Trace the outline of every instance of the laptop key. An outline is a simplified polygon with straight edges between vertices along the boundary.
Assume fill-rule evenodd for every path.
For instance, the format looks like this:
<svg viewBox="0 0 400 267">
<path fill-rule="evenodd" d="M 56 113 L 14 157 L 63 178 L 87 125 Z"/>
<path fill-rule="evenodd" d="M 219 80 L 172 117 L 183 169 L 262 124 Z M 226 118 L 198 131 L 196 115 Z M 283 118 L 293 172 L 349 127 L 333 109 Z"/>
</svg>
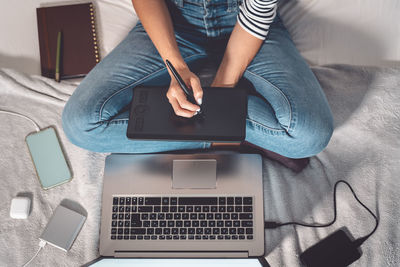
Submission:
<svg viewBox="0 0 400 267">
<path fill-rule="evenodd" d="M 180 234 L 183 235 L 187 234 L 187 228 L 180 228 L 179 231 Z"/>
<path fill-rule="evenodd" d="M 131 221 L 131 227 L 142 227 L 142 222 L 140 221 Z"/>
<path fill-rule="evenodd" d="M 156 228 L 155 230 L 155 234 L 158 235 L 162 234 L 162 228 Z"/>
<path fill-rule="evenodd" d="M 138 235 L 140 236 L 137 236 L 137 240 L 143 240 L 143 236 L 142 235 Z"/>
<path fill-rule="evenodd" d="M 116 228 L 112 228 L 111 230 L 111 234 L 114 235 L 117 233 L 117 229 Z"/>
<path fill-rule="evenodd" d="M 219 210 L 218 208 L 219 212 L 225 212 L 226 211 L 226 207 L 224 206 L 219 206 Z"/>
<path fill-rule="evenodd" d="M 207 216 L 206 216 L 208 220 L 210 220 L 214 219 L 214 217 L 213 213 L 207 213 Z"/>
<path fill-rule="evenodd" d="M 185 235 L 181 235 L 180 238 L 182 240 L 186 240 L 186 236 Z"/>
<path fill-rule="evenodd" d="M 211 206 L 211 212 L 217 212 L 217 206 Z"/>
<path fill-rule="evenodd" d="M 182 227 L 183 225 L 183 221 L 176 221 L 176 227 Z"/>
<path fill-rule="evenodd" d="M 234 203 L 234 198 L 232 197 L 228 197 L 227 200 L 227 204 L 229 205 L 233 205 Z"/>
<path fill-rule="evenodd" d="M 216 220 L 220 220 L 222 218 L 222 214 L 220 213 L 215 213 L 215 218 Z"/>
<path fill-rule="evenodd" d="M 205 218 L 205 213 L 199 213 L 198 217 L 200 221 L 201 220 L 204 220 Z"/>
<path fill-rule="evenodd" d="M 219 199 L 219 205 L 225 205 L 226 203 L 226 197 L 219 197 L 218 201 Z"/>
<path fill-rule="evenodd" d="M 129 236 L 124 236 L 124 240 L 128 240 L 129 238 Z"/>
<path fill-rule="evenodd" d="M 123 239 L 123 236 L 122 235 L 118 235 L 117 238 L 119 240 Z"/>
<path fill-rule="evenodd" d="M 171 240 L 172 238 L 172 236 L 171 235 L 167 235 L 166 238 L 167 240 Z"/>
<path fill-rule="evenodd" d="M 147 234 L 149 235 L 153 235 L 154 233 L 154 228 L 147 228 Z"/>
<path fill-rule="evenodd" d="M 119 200 L 118 197 L 113 197 L 113 205 L 118 205 L 119 204 Z"/>
<path fill-rule="evenodd" d="M 227 212 L 233 212 L 234 211 L 234 207 L 232 206 L 227 206 Z"/>
<path fill-rule="evenodd" d="M 242 206 L 235 206 L 235 212 L 242 212 Z"/>
<path fill-rule="evenodd" d="M 204 231 L 204 233 L 209 235 L 210 233 L 211 235 L 211 228 L 205 228 Z"/>
<path fill-rule="evenodd" d="M 178 197 L 171 197 L 170 201 L 171 199 L 171 205 L 177 205 L 177 201 L 178 203 L 177 198 Z"/>
<path fill-rule="evenodd" d="M 235 204 L 238 205 L 242 205 L 242 197 L 235 197 Z"/>
<path fill-rule="evenodd" d="M 179 232 L 178 228 L 172 228 L 172 234 L 176 235 L 176 234 L 180 233 Z"/>
<path fill-rule="evenodd" d="M 161 205 L 161 197 L 146 197 L 144 201 L 144 204 L 147 205 Z"/>
<path fill-rule="evenodd" d="M 124 224 L 125 227 L 129 227 L 130 225 L 130 221 L 125 221 Z"/>
<path fill-rule="evenodd" d="M 201 206 L 195 206 L 194 209 L 195 212 L 201 212 Z"/>
<path fill-rule="evenodd" d="M 159 222 L 160 226 L 161 227 L 166 227 L 166 221 L 161 221 Z"/>
<path fill-rule="evenodd" d="M 119 200 L 119 205 L 124 205 L 125 203 L 125 198 L 124 197 L 120 197 Z"/>
<path fill-rule="evenodd" d="M 189 213 L 183 213 L 182 216 L 183 221 L 184 220 L 188 220 L 189 218 Z"/>
<path fill-rule="evenodd" d="M 153 207 L 151 206 L 139 206 L 138 208 L 138 212 L 153 212 Z"/>
<path fill-rule="evenodd" d="M 158 221 L 151 221 L 151 227 L 158 227 Z"/>
<path fill-rule="evenodd" d="M 194 235 L 188 235 L 188 239 L 193 240 L 194 239 Z"/>
<path fill-rule="evenodd" d="M 221 228 L 221 234 L 228 234 L 228 228 Z"/>
<path fill-rule="evenodd" d="M 118 218 L 118 215 L 115 213 L 112 214 L 112 219 L 115 220 Z"/>
<path fill-rule="evenodd" d="M 186 212 L 193 212 L 193 206 L 186 206 Z"/>
<path fill-rule="evenodd" d="M 173 213 L 177 212 L 177 206 L 170 206 L 170 212 L 175 212 Z"/>
<path fill-rule="evenodd" d="M 123 227 L 123 221 L 118 221 L 118 227 Z"/>
<path fill-rule="evenodd" d="M 232 240 L 237 240 L 238 238 L 238 236 L 236 235 L 232 235 Z"/>
<path fill-rule="evenodd" d="M 124 218 L 124 214 L 119 214 L 118 217 L 118 219 L 122 220 Z"/>
<path fill-rule="evenodd" d="M 215 240 L 216 238 L 216 236 L 212 235 L 208 236 L 210 237 L 210 240 Z"/>
<path fill-rule="evenodd" d="M 245 236 L 243 235 L 239 235 L 239 239 L 245 239 Z"/>
<path fill-rule="evenodd" d="M 229 234 L 236 234 L 236 228 L 229 228 Z"/>
<path fill-rule="evenodd" d="M 131 212 L 131 208 L 132 207 L 129 206 L 125 207 L 125 212 L 129 212 L 127 213 Z"/>
<path fill-rule="evenodd" d="M 157 236 L 156 235 L 152 235 L 154 236 L 151 236 L 151 240 L 157 240 Z"/>
<path fill-rule="evenodd" d="M 249 240 L 253 239 L 253 235 L 247 235 L 247 239 Z"/>
<path fill-rule="evenodd" d="M 240 226 L 245 227 L 253 227 L 253 222 L 251 221 L 241 221 L 242 223 L 242 225 Z"/>
<path fill-rule="evenodd" d="M 243 212 L 252 212 L 252 206 L 243 206 Z"/>
<path fill-rule="evenodd" d="M 229 220 L 230 218 L 230 214 L 228 213 L 224 213 L 223 216 L 224 221 L 225 220 Z"/>
<path fill-rule="evenodd" d="M 252 203 L 252 197 L 244 197 L 243 200 L 243 204 L 246 205 L 251 205 Z"/>
<path fill-rule="evenodd" d="M 232 238 L 228 235 L 226 235 L 223 237 L 227 240 L 230 240 Z"/>
<path fill-rule="evenodd" d="M 184 221 L 184 227 L 191 227 L 191 221 Z"/>
<path fill-rule="evenodd" d="M 169 205 L 169 198 L 167 197 L 163 197 L 162 200 L 162 204 L 165 205 Z"/>
<path fill-rule="evenodd" d="M 111 235 L 111 239 L 114 240 L 116 239 L 116 235 Z"/>
<path fill-rule="evenodd" d="M 253 234 L 253 228 L 246 228 L 246 234 Z"/>
<path fill-rule="evenodd" d="M 161 240 L 165 240 L 166 237 L 164 235 L 160 235 L 159 238 Z"/>
<path fill-rule="evenodd" d="M 208 226 L 211 227 L 215 227 L 215 221 L 208 221 Z"/>
<path fill-rule="evenodd" d="M 220 229 L 218 228 L 213 228 L 213 234 L 219 234 L 220 233 Z"/>
<path fill-rule="evenodd" d="M 236 227 L 240 227 L 240 221 L 236 221 L 238 220 L 234 221 L 233 222 L 233 226 Z"/>
<path fill-rule="evenodd" d="M 217 239 L 218 238 L 220 240 L 224 238 L 223 235 L 218 235 Z"/>
<path fill-rule="evenodd" d="M 146 233 L 146 229 L 144 228 L 130 228 L 130 234 L 133 235 L 144 235 Z"/>
<path fill-rule="evenodd" d="M 117 206 L 113 206 L 112 211 L 114 213 L 118 212 L 118 207 Z"/>
<path fill-rule="evenodd" d="M 203 235 L 202 238 L 204 240 L 208 240 L 208 235 Z"/>
<path fill-rule="evenodd" d="M 137 205 L 137 197 L 132 197 L 132 205 Z"/>
<path fill-rule="evenodd" d="M 131 205 L 131 197 L 126 197 L 125 201 L 126 205 Z"/>
<path fill-rule="evenodd" d="M 163 220 L 165 218 L 165 214 L 163 213 L 159 213 L 158 215 L 158 219 L 161 220 Z"/>
<path fill-rule="evenodd" d="M 225 227 L 232 227 L 232 221 L 225 221 Z"/>
<path fill-rule="evenodd" d="M 178 209 L 179 212 L 185 212 L 185 206 L 179 206 Z"/>
<path fill-rule="evenodd" d="M 161 206 L 154 206 L 153 209 L 153 211 L 157 213 L 161 211 Z"/>
<path fill-rule="evenodd" d="M 223 227 L 224 225 L 224 221 L 217 221 L 217 227 Z"/>
<path fill-rule="evenodd" d="M 138 199 L 138 203 L 139 205 L 143 205 L 144 203 L 144 198 L 143 197 L 139 197 Z"/>
<path fill-rule="evenodd" d="M 167 206 L 162 206 L 162 212 L 169 212 L 169 207 Z"/>
<path fill-rule="evenodd" d="M 132 235 L 130 237 L 131 240 L 136 240 L 136 236 Z"/>
<path fill-rule="evenodd" d="M 199 221 L 192 221 L 192 226 L 195 227 L 199 227 Z"/>
<path fill-rule="evenodd" d="M 249 219 L 249 220 L 253 219 L 253 214 L 251 213 L 241 213 L 239 216 L 240 219 Z"/>
<path fill-rule="evenodd" d="M 179 235 L 174 235 L 173 238 L 174 240 L 178 240 L 179 239 Z"/>
<path fill-rule="evenodd" d="M 231 219 L 235 219 L 234 220 L 238 219 L 238 213 L 232 213 L 231 215 Z"/>
<path fill-rule="evenodd" d="M 117 227 L 117 221 L 112 221 L 112 227 Z"/>
<path fill-rule="evenodd" d="M 167 213 L 166 215 L 166 219 L 169 220 L 171 220 L 173 217 L 172 213 Z"/>
<path fill-rule="evenodd" d="M 188 234 L 195 234 L 195 228 L 189 228 L 188 230 Z"/>
<path fill-rule="evenodd" d="M 195 238 L 197 240 L 201 239 L 201 235 L 196 235 Z"/>
<path fill-rule="evenodd" d="M 143 227 L 150 227 L 150 221 L 143 221 Z"/>
<path fill-rule="evenodd" d="M 146 240 L 150 240 L 150 236 L 149 235 L 145 235 L 147 236 L 144 236 L 145 241 Z"/>
<path fill-rule="evenodd" d="M 197 228 L 196 230 L 196 234 L 203 234 L 203 228 Z"/>
<path fill-rule="evenodd" d="M 207 221 L 200 221 L 200 226 L 203 227 L 207 227 Z"/>
<path fill-rule="evenodd" d="M 244 228 L 238 228 L 237 232 L 238 230 L 238 234 L 244 234 Z"/>
</svg>

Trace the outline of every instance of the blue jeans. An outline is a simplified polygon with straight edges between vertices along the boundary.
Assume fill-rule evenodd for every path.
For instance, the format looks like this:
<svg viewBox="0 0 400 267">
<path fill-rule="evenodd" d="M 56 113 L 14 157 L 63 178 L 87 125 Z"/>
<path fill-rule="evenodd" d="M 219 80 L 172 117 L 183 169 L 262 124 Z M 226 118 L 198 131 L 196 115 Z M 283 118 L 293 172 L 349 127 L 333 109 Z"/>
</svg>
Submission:
<svg viewBox="0 0 400 267">
<path fill-rule="evenodd" d="M 325 96 L 316 78 L 298 51 L 278 15 L 271 26 L 267 37 L 257 54 L 244 72 L 242 80 L 247 81 L 257 93 L 248 95 L 248 113 L 246 121 L 246 141 L 265 149 L 293 158 L 303 158 L 317 154 L 325 148 L 331 137 L 333 130 L 333 121 L 331 112 Z M 132 89 L 139 85 L 169 85 L 170 79 L 164 63 L 140 22 L 129 33 L 126 38 L 89 73 L 77 88 L 65 106 L 62 116 L 63 128 L 70 141 L 76 145 L 91 151 L 123 153 L 151 153 L 175 150 L 196 149 L 210 148 L 211 142 L 163 141 L 139 141 L 127 139 L 126 135 L 129 113 L 129 104 L 132 98 Z M 182 56 L 190 68 L 194 66 L 202 59 L 215 60 L 223 55 L 225 46 L 236 21 L 236 17 L 241 0 L 168 0 L 167 4 L 173 21 L 176 39 Z"/>
</svg>

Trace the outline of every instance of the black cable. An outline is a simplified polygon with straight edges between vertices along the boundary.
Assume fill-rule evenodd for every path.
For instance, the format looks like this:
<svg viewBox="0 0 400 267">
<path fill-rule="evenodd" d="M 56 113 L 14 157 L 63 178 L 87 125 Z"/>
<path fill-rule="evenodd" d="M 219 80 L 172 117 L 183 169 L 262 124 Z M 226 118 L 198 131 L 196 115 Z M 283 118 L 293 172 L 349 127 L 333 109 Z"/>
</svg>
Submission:
<svg viewBox="0 0 400 267">
<path fill-rule="evenodd" d="M 314 223 L 316 224 L 309 224 L 297 222 L 288 222 L 282 223 L 271 221 L 265 221 L 264 228 L 267 229 L 274 229 L 282 226 L 291 225 L 297 225 L 307 227 L 312 227 L 316 228 L 321 227 L 326 227 L 331 226 L 335 222 L 337 217 L 336 196 L 337 187 L 339 183 L 343 183 L 347 185 L 350 189 L 354 197 L 357 201 L 360 204 L 373 216 L 376 222 L 376 224 L 374 228 L 369 234 L 354 241 L 354 243 L 357 247 L 359 246 L 367 240 L 376 230 L 379 224 L 379 220 L 375 214 L 365 205 L 361 202 L 348 182 L 347 182 L 343 180 L 340 180 L 335 183 L 334 188 L 333 200 L 334 210 L 334 216 L 332 221 L 328 223 L 324 224 Z"/>
</svg>

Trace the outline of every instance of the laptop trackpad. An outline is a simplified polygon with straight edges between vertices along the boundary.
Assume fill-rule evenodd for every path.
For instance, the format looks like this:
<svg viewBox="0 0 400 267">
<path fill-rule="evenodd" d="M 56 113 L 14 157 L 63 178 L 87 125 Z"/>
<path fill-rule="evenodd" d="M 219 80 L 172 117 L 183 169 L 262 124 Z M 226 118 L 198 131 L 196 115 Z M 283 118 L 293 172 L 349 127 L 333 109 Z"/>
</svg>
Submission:
<svg viewBox="0 0 400 267">
<path fill-rule="evenodd" d="M 216 188 L 216 169 L 217 161 L 214 159 L 189 159 L 187 160 L 173 160 L 172 187 L 177 189 L 190 188 L 198 189 L 199 188 Z"/>
</svg>

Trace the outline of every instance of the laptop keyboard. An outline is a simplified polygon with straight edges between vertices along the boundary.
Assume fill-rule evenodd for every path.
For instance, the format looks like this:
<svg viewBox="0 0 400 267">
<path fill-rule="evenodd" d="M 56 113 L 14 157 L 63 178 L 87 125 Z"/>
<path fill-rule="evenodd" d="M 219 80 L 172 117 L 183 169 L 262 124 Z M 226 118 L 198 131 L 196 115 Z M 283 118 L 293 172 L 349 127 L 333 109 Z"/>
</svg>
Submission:
<svg viewBox="0 0 400 267">
<path fill-rule="evenodd" d="M 111 240 L 229 240 L 253 240 L 253 198 L 240 196 L 232 197 L 152 197 L 130 196 L 113 196 L 111 231 Z"/>
</svg>

